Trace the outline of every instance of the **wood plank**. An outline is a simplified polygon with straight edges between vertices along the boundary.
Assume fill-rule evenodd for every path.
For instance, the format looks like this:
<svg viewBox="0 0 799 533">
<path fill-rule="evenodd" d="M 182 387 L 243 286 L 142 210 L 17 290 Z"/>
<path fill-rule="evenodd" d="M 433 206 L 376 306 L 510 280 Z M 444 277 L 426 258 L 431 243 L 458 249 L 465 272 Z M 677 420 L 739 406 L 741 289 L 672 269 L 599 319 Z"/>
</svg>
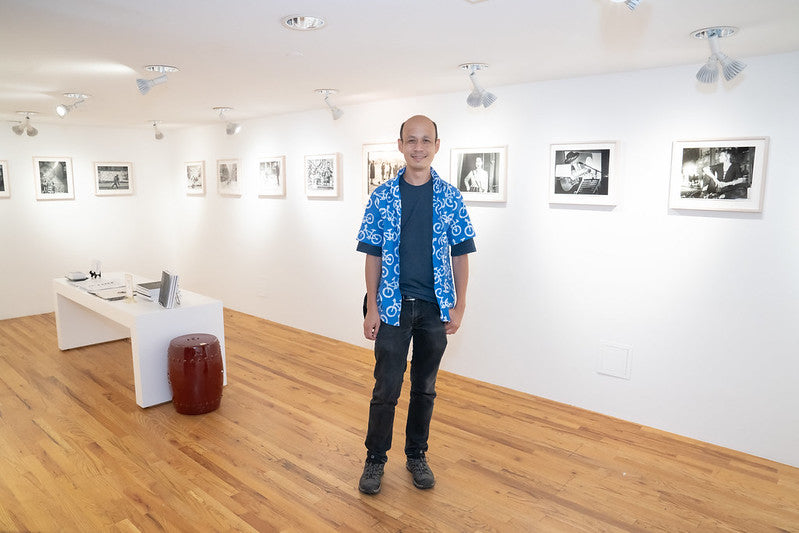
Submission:
<svg viewBox="0 0 799 533">
<path fill-rule="evenodd" d="M 337 531 L 739 531 L 799 531 L 799 469 L 444 372 L 440 375 L 428 457 L 437 477 L 437 487 L 426 492 L 415 489 L 404 466 L 402 447 L 409 383 L 405 383 L 396 418 L 394 442 L 380 495 L 366 497 L 356 490 L 364 456 L 363 442 L 372 384 L 372 351 L 225 309 L 228 381 L 219 410 L 199 416 L 179 415 L 169 403 L 143 410 L 135 404 L 129 340 L 124 340 L 62 352 L 58 350 L 52 313 L 0 321 L 0 531 Z"/>
</svg>

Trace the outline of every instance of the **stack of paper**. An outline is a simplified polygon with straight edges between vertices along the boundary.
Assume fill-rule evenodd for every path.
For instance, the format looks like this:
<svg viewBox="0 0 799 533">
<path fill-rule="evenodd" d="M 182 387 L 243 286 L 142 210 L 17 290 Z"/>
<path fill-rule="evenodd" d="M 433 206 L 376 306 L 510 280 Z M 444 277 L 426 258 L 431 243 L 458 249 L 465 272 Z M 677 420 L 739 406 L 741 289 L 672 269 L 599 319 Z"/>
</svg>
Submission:
<svg viewBox="0 0 799 533">
<path fill-rule="evenodd" d="M 158 301 L 161 285 L 161 281 L 155 281 L 153 282 L 146 282 L 140 283 L 135 286 L 135 294 L 141 297 L 146 300 L 153 301 Z"/>
</svg>

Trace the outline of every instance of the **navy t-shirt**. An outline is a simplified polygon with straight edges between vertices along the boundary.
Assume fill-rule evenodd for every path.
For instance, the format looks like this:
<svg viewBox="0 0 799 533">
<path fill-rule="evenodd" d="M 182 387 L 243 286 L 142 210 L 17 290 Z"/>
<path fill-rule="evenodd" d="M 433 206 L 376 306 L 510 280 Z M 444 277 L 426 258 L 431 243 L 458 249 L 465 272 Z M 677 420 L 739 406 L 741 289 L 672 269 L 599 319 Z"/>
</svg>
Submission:
<svg viewBox="0 0 799 533">
<path fill-rule="evenodd" d="M 402 178 L 399 183 L 402 208 L 400 242 L 400 291 L 403 296 L 416 298 L 436 303 L 434 287 L 432 250 L 433 192 L 433 183 L 432 179 L 422 185 L 416 186 L 408 183 Z M 473 239 L 469 239 L 451 247 L 451 255 L 455 256 L 476 251 Z M 364 242 L 358 242 L 357 250 L 371 255 L 382 256 L 381 248 Z"/>
</svg>

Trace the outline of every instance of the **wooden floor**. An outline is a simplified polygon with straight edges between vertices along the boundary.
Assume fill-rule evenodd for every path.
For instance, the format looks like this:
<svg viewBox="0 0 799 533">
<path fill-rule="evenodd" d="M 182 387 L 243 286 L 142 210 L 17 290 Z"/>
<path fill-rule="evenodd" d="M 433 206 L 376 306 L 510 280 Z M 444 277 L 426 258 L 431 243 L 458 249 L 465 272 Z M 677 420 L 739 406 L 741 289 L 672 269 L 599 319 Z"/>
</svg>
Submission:
<svg viewBox="0 0 799 533">
<path fill-rule="evenodd" d="M 394 442 L 380 495 L 366 497 L 356 490 L 364 456 L 363 441 L 372 377 L 372 352 L 225 309 L 228 379 L 219 411 L 197 416 L 178 415 L 170 403 L 142 410 L 135 403 L 129 341 L 120 341 L 62 352 L 58 350 L 52 313 L 0 321 L 0 531 L 301 531 L 522 531 L 526 532 L 681 531 L 799 531 L 799 469 L 793 468 L 449 374 L 440 374 L 428 459 L 437 476 L 437 486 L 428 492 L 415 489 L 405 468 L 402 451 L 407 386 L 399 405 Z"/>
</svg>

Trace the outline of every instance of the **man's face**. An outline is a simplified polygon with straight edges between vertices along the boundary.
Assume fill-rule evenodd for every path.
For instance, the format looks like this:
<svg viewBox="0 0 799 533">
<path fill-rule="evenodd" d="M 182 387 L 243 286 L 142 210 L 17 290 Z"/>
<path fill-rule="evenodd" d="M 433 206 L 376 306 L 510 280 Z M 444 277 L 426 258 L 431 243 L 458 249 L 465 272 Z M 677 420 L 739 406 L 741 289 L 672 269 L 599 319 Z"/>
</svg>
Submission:
<svg viewBox="0 0 799 533">
<path fill-rule="evenodd" d="M 421 117 L 413 117 L 405 123 L 402 134 L 403 138 L 398 141 L 398 149 L 404 156 L 409 170 L 422 171 L 426 171 L 431 165 L 434 157 L 439 150 L 440 140 L 436 139 L 435 128 L 431 120 Z"/>
</svg>

